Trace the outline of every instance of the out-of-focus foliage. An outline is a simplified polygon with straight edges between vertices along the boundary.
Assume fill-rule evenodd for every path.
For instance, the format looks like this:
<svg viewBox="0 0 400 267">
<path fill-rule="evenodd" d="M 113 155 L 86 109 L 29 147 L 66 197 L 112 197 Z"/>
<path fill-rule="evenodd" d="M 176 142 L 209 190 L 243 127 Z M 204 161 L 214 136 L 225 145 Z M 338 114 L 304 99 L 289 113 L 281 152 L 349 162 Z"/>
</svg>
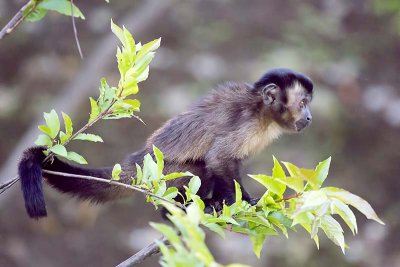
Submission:
<svg viewBox="0 0 400 267">
<path fill-rule="evenodd" d="M 392 16 L 392 22 L 395 29 L 400 33 L 400 2 L 396 0 L 383 0 L 385 1 L 374 0 L 374 8 L 377 13 L 381 15 L 386 14 L 388 14 Z"/>
</svg>

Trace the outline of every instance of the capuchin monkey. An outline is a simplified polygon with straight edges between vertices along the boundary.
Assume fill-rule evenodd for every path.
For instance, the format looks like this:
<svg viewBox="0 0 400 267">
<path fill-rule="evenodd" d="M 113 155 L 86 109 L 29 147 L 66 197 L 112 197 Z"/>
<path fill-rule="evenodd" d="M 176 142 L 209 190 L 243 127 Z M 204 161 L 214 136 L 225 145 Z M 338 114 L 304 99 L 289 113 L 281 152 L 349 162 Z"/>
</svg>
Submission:
<svg viewBox="0 0 400 267">
<path fill-rule="evenodd" d="M 200 177 L 202 184 L 197 194 L 207 203 L 221 203 L 232 204 L 235 200 L 234 179 L 241 185 L 243 199 L 251 203 L 255 203 L 243 186 L 239 174 L 242 161 L 259 152 L 275 139 L 283 133 L 298 133 L 310 124 L 312 119 L 309 106 L 313 93 L 313 83 L 307 76 L 289 69 L 279 69 L 268 70 L 255 84 L 227 83 L 220 86 L 193 104 L 185 111 L 169 120 L 148 139 L 143 149 L 128 155 L 122 164 L 121 182 L 129 184 L 136 173 L 135 163 L 142 165 L 144 156 L 148 153 L 153 154 L 151 146 L 156 145 L 163 153 L 165 162 L 164 173 L 188 171 Z M 41 170 L 46 170 L 111 179 L 113 167 L 97 168 L 86 168 L 65 162 L 56 157 L 51 162 L 43 164 L 45 147 L 32 147 L 25 151 L 19 164 L 19 175 L 27 212 L 29 216 L 36 219 L 47 216 L 42 185 L 42 178 L 55 189 L 79 198 L 99 202 L 108 201 L 131 195 L 132 191 L 116 185 L 45 173 Z M 174 186 L 181 190 L 188 183 L 190 176 L 170 181 L 169 186 Z"/>
</svg>

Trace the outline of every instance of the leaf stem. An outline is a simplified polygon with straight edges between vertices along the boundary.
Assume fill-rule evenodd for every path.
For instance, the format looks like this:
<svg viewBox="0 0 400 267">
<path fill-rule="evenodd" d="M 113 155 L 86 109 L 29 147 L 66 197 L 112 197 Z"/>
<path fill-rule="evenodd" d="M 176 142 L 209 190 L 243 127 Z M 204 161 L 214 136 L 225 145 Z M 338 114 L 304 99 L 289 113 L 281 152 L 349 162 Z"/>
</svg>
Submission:
<svg viewBox="0 0 400 267">
<path fill-rule="evenodd" d="M 286 197 L 283 197 L 283 198 L 276 201 L 276 203 L 280 203 L 279 202 L 291 200 L 291 199 L 300 197 L 303 193 L 302 192 L 298 192 L 300 193 L 293 194 Z"/>
</svg>

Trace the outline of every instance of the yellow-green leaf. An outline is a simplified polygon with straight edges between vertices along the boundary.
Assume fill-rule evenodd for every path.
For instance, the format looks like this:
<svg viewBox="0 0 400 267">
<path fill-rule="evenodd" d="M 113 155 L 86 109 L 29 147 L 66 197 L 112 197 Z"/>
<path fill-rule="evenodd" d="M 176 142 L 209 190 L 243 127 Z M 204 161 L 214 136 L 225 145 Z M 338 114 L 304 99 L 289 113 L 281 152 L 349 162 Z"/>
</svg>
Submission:
<svg viewBox="0 0 400 267">
<path fill-rule="evenodd" d="M 248 176 L 259 182 L 271 191 L 276 194 L 280 197 L 282 197 L 286 189 L 286 185 L 282 183 L 278 180 L 270 176 L 260 174 L 258 175 L 250 175 Z"/>
<path fill-rule="evenodd" d="M 66 149 L 63 145 L 58 144 L 50 148 L 50 151 L 57 155 L 67 158 L 68 157 L 68 153 Z"/>
<path fill-rule="evenodd" d="M 94 134 L 84 133 L 79 133 L 75 138 L 74 136 L 73 140 L 82 140 L 94 142 L 103 142 L 103 139 L 99 136 Z"/>
<path fill-rule="evenodd" d="M 120 164 L 118 163 L 116 164 L 115 164 L 112 170 L 112 180 L 120 180 L 120 173 L 122 172 L 122 168 Z"/>
<path fill-rule="evenodd" d="M 58 115 L 54 109 L 53 109 L 48 113 L 44 113 L 44 117 L 48 128 L 49 128 L 50 132 L 50 135 L 49 136 L 53 139 L 56 137 L 60 129 L 60 123 Z"/>
<path fill-rule="evenodd" d="M 75 152 L 69 151 L 67 154 L 66 158 L 72 161 L 76 162 L 80 164 L 87 164 L 87 162 L 84 158 L 84 157 L 79 154 Z"/>
<path fill-rule="evenodd" d="M 360 197 L 342 189 L 331 187 L 327 187 L 323 189 L 327 194 L 330 197 L 336 198 L 356 208 L 368 218 L 376 221 L 379 223 L 384 225 L 384 223 L 377 215 L 369 203 Z"/>
</svg>

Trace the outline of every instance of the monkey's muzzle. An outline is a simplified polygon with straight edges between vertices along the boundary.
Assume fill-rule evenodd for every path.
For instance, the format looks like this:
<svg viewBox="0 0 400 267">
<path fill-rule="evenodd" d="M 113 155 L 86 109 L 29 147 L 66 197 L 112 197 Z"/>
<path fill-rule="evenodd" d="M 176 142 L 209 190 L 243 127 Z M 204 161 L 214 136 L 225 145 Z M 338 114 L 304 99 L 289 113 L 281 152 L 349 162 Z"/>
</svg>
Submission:
<svg viewBox="0 0 400 267">
<path fill-rule="evenodd" d="M 308 117 L 305 119 L 301 119 L 299 120 L 295 123 L 296 129 L 298 132 L 302 131 L 304 128 L 311 124 L 312 119 L 310 118 L 312 117 Z"/>
</svg>

